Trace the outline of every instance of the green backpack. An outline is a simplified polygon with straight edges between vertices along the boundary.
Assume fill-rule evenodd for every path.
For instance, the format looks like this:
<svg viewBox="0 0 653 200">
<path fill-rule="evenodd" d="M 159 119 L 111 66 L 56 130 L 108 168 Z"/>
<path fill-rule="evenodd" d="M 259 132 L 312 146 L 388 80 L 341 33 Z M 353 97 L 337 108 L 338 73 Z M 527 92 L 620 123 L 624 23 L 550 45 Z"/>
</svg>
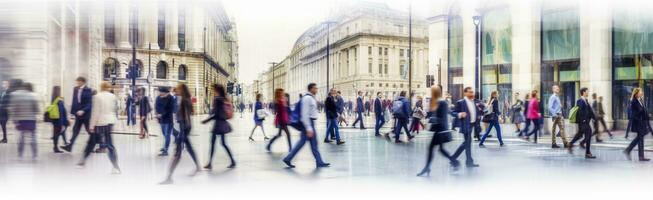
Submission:
<svg viewBox="0 0 653 200">
<path fill-rule="evenodd" d="M 569 115 L 569 122 L 572 123 L 578 123 L 576 117 L 577 119 L 577 115 L 579 108 L 578 106 L 575 106 L 571 108 Z"/>
<path fill-rule="evenodd" d="M 52 102 L 53 103 L 46 108 L 49 119 L 53 120 L 55 119 L 59 119 L 60 117 L 60 113 L 58 105 L 58 102 L 61 101 L 60 97 L 56 99 Z"/>
</svg>

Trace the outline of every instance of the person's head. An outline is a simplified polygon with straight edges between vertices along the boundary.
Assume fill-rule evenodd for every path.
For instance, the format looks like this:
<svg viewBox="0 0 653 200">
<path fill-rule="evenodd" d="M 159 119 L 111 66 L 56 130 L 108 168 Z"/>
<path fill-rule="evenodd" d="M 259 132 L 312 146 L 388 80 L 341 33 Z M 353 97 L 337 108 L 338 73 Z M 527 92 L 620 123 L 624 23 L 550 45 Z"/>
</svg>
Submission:
<svg viewBox="0 0 653 200">
<path fill-rule="evenodd" d="M 259 93 L 255 95 L 257 96 L 255 97 L 257 102 L 260 102 L 262 97 L 262 95 L 263 94 Z"/>
<path fill-rule="evenodd" d="M 404 97 L 406 97 L 406 91 L 401 91 L 399 96 Z"/>
<path fill-rule="evenodd" d="M 442 95 L 442 92 L 441 87 L 436 86 L 432 86 L 431 89 L 431 94 L 430 107 L 433 111 L 436 107 L 437 109 L 437 101 L 441 99 Z"/>
<path fill-rule="evenodd" d="M 171 88 L 170 93 L 170 95 L 175 96 L 176 94 L 176 88 Z"/>
<path fill-rule="evenodd" d="M 473 89 L 471 88 L 473 87 L 465 87 L 463 90 L 464 96 L 468 98 L 469 99 L 474 99 L 475 94 Z"/>
<path fill-rule="evenodd" d="M 415 98 L 418 100 L 423 100 L 423 97 L 419 95 Z"/>
<path fill-rule="evenodd" d="M 382 93 L 381 92 L 377 92 L 377 96 L 378 98 L 382 98 Z"/>
<path fill-rule="evenodd" d="M 9 82 L 5 80 L 3 80 L 1 84 L 2 91 L 3 90 L 8 90 L 9 88 Z"/>
<path fill-rule="evenodd" d="M 533 90 L 531 93 L 530 98 L 537 98 L 538 94 L 538 91 L 537 90 Z"/>
<path fill-rule="evenodd" d="M 105 92 L 111 92 L 112 88 L 112 84 L 106 81 L 102 81 L 100 85 L 100 91 Z"/>
<path fill-rule="evenodd" d="M 25 82 L 24 84 L 23 82 L 22 89 L 30 92 L 33 92 L 33 85 L 30 83 Z"/>
<path fill-rule="evenodd" d="M 596 93 L 592 93 L 591 98 L 592 96 L 592 99 L 596 100 L 598 96 L 597 95 Z"/>
<path fill-rule="evenodd" d="M 9 91 L 14 91 L 22 88 L 23 86 L 23 81 L 20 79 L 12 79 L 9 84 Z"/>
<path fill-rule="evenodd" d="M 357 93 L 359 97 L 360 96 L 362 95 L 362 91 L 358 91 Z"/>
<path fill-rule="evenodd" d="M 598 102 L 602 102 L 603 101 L 603 97 L 601 96 L 598 97 Z"/>
<path fill-rule="evenodd" d="M 587 97 L 589 96 L 588 92 L 588 88 L 586 87 L 584 87 L 580 89 L 580 95 L 583 97 Z"/>
<path fill-rule="evenodd" d="M 170 93 L 170 89 L 167 87 L 161 87 L 157 90 L 159 91 L 159 96 L 163 97 L 169 94 Z"/>
<path fill-rule="evenodd" d="M 490 99 L 496 99 L 498 96 L 498 91 L 492 91 L 490 95 Z"/>
<path fill-rule="evenodd" d="M 631 99 L 639 99 L 643 97 L 644 95 L 644 93 L 641 88 L 637 87 L 638 88 L 634 88 L 632 94 Z"/>
<path fill-rule="evenodd" d="M 337 95 L 337 91 L 335 89 L 331 89 L 329 95 L 333 97 L 335 97 Z"/>
<path fill-rule="evenodd" d="M 341 91 L 337 91 L 337 95 L 340 96 L 341 95 Z"/>
<path fill-rule="evenodd" d="M 283 98 L 285 93 L 283 89 L 282 88 L 279 88 L 275 89 L 275 101 L 279 101 Z"/>
<path fill-rule="evenodd" d="M 554 94 L 558 94 L 560 91 L 560 89 L 558 85 L 553 85 L 552 87 L 552 91 Z"/>
<path fill-rule="evenodd" d="M 86 83 L 86 78 L 79 76 L 81 77 L 77 77 L 76 80 L 76 85 L 79 87 L 84 86 Z"/>
<path fill-rule="evenodd" d="M 525 98 L 525 100 L 531 99 L 530 98 L 531 93 L 527 93 L 524 98 Z"/>
<path fill-rule="evenodd" d="M 182 99 L 190 99 L 191 97 L 190 90 L 189 90 L 187 85 L 183 83 L 181 83 L 177 85 L 176 90 L 178 94 L 178 96 L 182 97 Z"/>
<path fill-rule="evenodd" d="M 215 84 L 213 84 L 213 89 L 216 94 L 220 97 L 226 98 L 227 96 L 226 90 L 224 86 L 224 85 L 217 83 Z"/>
<path fill-rule="evenodd" d="M 51 101 L 53 101 L 57 98 L 61 96 L 61 87 L 59 86 L 54 86 L 52 89 Z"/>
<path fill-rule="evenodd" d="M 307 89 L 310 93 L 314 95 L 317 94 L 318 90 L 317 85 L 314 83 L 310 83 L 309 85 L 308 83 Z"/>
</svg>

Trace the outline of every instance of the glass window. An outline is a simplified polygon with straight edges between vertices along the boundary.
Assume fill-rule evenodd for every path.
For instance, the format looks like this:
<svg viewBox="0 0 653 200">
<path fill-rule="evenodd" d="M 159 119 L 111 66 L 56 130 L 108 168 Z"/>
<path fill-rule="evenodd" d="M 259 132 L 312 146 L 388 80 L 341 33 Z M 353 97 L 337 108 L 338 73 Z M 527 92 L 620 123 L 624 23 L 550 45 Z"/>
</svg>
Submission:
<svg viewBox="0 0 653 200">
<path fill-rule="evenodd" d="M 167 69 L 168 67 L 166 62 L 162 61 L 160 61 L 157 65 L 156 74 L 156 78 L 159 79 L 167 79 Z"/>
<path fill-rule="evenodd" d="M 114 58 L 108 58 L 104 61 L 103 66 L 103 78 L 107 79 L 108 78 L 112 78 L 112 76 L 116 76 L 117 75 L 117 71 L 119 67 L 119 65 L 118 61 Z"/>
<path fill-rule="evenodd" d="M 178 45 L 180 49 L 180 51 L 185 51 L 186 37 L 185 39 L 186 19 L 186 11 L 185 6 L 181 5 L 180 6 L 178 13 L 179 14 L 178 23 Z"/>
<path fill-rule="evenodd" d="M 186 65 L 180 65 L 178 71 L 178 80 L 186 80 L 187 70 L 187 69 Z"/>
<path fill-rule="evenodd" d="M 450 17 L 448 20 L 448 75 L 447 82 L 448 80 L 448 87 L 447 89 L 453 100 L 462 99 L 463 79 L 462 55 L 463 43 L 463 31 L 462 18 L 458 14 L 458 5 L 455 5 L 450 12 Z"/>
<path fill-rule="evenodd" d="M 511 80 L 512 56 L 512 31 L 510 10 L 506 7 L 488 11 L 483 16 L 481 30 L 481 90 L 481 98 L 487 100 L 492 91 L 499 91 L 499 100 L 501 105 L 512 105 L 512 88 Z M 500 111 L 503 111 L 504 106 L 500 106 Z"/>
<path fill-rule="evenodd" d="M 115 9 L 114 2 L 108 1 L 106 2 L 105 2 L 104 23 L 104 35 L 105 43 L 109 45 L 115 45 Z"/>
<path fill-rule="evenodd" d="M 165 28 L 166 23 L 165 14 L 165 8 L 163 3 L 161 3 L 159 4 L 158 15 L 158 26 L 157 24 L 158 34 L 157 33 L 158 39 L 157 37 L 158 44 L 160 49 L 165 49 L 165 45 L 166 41 L 165 42 L 165 37 L 166 31 L 165 33 L 166 26 Z"/>
</svg>

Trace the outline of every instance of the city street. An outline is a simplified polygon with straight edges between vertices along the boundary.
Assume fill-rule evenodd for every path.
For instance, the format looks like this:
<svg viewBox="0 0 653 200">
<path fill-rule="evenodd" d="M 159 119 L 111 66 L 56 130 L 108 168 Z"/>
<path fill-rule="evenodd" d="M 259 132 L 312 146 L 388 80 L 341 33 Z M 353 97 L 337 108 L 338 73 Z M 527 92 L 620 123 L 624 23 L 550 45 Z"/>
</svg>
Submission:
<svg viewBox="0 0 653 200">
<path fill-rule="evenodd" d="M 506 146 L 501 148 L 493 137 L 486 142 L 486 148 L 479 149 L 475 142 L 473 155 L 480 168 L 453 171 L 438 153 L 433 161 L 431 177 L 415 177 L 424 164 L 430 133 L 421 133 L 411 143 L 397 144 L 382 137 L 373 137 L 373 129 L 361 130 L 348 127 L 341 129 L 346 144 L 340 146 L 322 143 L 325 126 L 318 126 L 319 146 L 324 159 L 332 164 L 329 168 L 317 169 L 307 144 L 294 161 L 296 169 L 286 169 L 281 160 L 287 153 L 285 138 L 278 140 L 271 153 L 266 152 L 262 134 L 257 130 L 254 143 L 247 140 L 253 123 L 251 114 L 247 113 L 241 119 L 237 113 L 231 122 L 236 131 L 228 135 L 228 143 L 239 165 L 234 169 L 225 168 L 229 163 L 223 148 L 218 145 L 213 171 L 203 171 L 193 177 L 189 176 L 193 168 L 190 159 L 185 152 L 175 176 L 175 184 L 170 186 L 157 185 L 164 179 L 170 157 L 156 157 L 162 143 L 161 136 L 142 140 L 135 135 L 120 133 L 113 136 L 118 152 L 118 157 L 123 173 L 119 175 L 110 174 L 111 165 L 105 154 L 93 154 L 89 159 L 85 168 L 75 167 L 87 138 L 86 134 L 81 135 L 72 153 L 58 154 L 51 153 L 49 126 L 39 127 L 39 157 L 35 160 L 29 159 L 29 148 L 24 159 L 17 158 L 17 140 L 15 131 L 10 133 L 10 143 L 0 145 L 0 191 L 10 191 L 10 197 L 37 196 L 52 193 L 57 196 L 83 191 L 91 193 L 108 193 L 99 198 L 122 197 L 124 191 L 134 192 L 130 197 L 142 190 L 159 191 L 153 193 L 169 198 L 184 194 L 172 192 L 167 188 L 178 188 L 182 191 L 192 191 L 192 195 L 265 196 L 268 192 L 277 196 L 291 189 L 290 194 L 309 194 L 315 192 L 324 192 L 336 195 L 341 192 L 364 196 L 401 197 L 403 193 L 413 193 L 436 194 L 440 191 L 447 191 L 447 196 L 477 196 L 472 191 L 500 195 L 506 192 L 570 192 L 590 189 L 593 195 L 621 196 L 630 194 L 609 190 L 616 185 L 624 185 L 625 190 L 643 187 L 640 183 L 653 179 L 653 164 L 626 160 L 621 152 L 627 143 L 621 134 L 603 144 L 593 146 L 593 152 L 599 159 L 585 161 L 582 149 L 577 149 L 575 155 L 568 154 L 566 150 L 550 150 L 550 136 L 546 136 L 536 145 L 514 137 L 513 131 L 506 131 Z M 208 125 L 196 124 L 191 138 L 202 165 L 207 161 L 209 142 Z M 277 132 L 268 119 L 265 123 L 268 138 Z M 451 151 L 462 141 L 458 138 L 446 146 Z M 153 121 L 151 127 L 153 133 L 158 133 L 159 129 Z M 293 131 L 293 142 L 298 138 L 297 132 Z M 370 116 L 367 126 L 372 127 Z M 647 152 L 648 157 L 653 156 L 652 152 Z M 387 125 L 383 132 L 390 131 Z M 396 189 L 407 184 L 411 186 Z"/>
</svg>

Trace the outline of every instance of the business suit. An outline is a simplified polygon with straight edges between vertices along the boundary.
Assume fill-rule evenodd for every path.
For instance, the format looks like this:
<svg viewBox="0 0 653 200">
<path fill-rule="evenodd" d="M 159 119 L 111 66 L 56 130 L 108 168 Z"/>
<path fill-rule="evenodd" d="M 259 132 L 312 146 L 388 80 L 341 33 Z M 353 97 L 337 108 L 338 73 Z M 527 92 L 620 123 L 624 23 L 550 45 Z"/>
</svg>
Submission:
<svg viewBox="0 0 653 200">
<path fill-rule="evenodd" d="M 472 131 L 480 130 L 480 125 L 482 110 L 479 105 L 480 101 L 476 100 L 472 100 L 474 103 L 474 105 L 468 105 L 467 100 L 463 99 L 458 101 L 457 101 L 451 113 L 452 116 L 456 117 L 455 121 L 456 120 L 460 126 L 459 132 L 463 134 L 464 138 L 464 142 L 457 149 L 452 156 L 453 159 L 457 159 L 463 151 L 465 151 L 466 157 L 466 163 L 469 167 L 475 165 L 471 153 L 471 137 Z M 472 115 L 468 107 L 471 107 L 475 109 L 475 116 Z M 466 113 L 467 116 L 463 118 L 458 118 L 459 113 Z"/>
<path fill-rule="evenodd" d="M 379 131 L 381 127 L 385 124 L 385 119 L 383 106 L 381 101 L 380 98 L 377 97 L 374 101 L 374 105 L 375 121 L 375 135 L 378 136 L 380 135 Z"/>
<path fill-rule="evenodd" d="M 592 130 L 590 126 L 590 120 L 594 119 L 595 117 L 594 113 L 588 101 L 584 98 L 580 98 L 576 103 L 579 108 L 577 114 L 576 119 L 578 123 L 578 131 L 572 140 L 569 146 L 570 151 L 572 148 L 574 143 L 584 137 L 584 141 L 586 152 L 586 157 L 591 158 L 591 144 Z"/>
<path fill-rule="evenodd" d="M 92 110 L 92 100 L 93 96 L 92 93 L 92 89 L 86 86 L 79 87 L 75 87 L 73 92 L 72 103 L 70 114 L 75 115 L 75 121 L 73 127 L 73 134 L 69 144 L 61 148 L 69 152 L 72 151 L 72 148 L 81 129 L 82 124 L 88 133 L 89 131 L 89 122 Z M 76 115 L 80 111 L 85 112 L 80 116 Z"/>
<path fill-rule="evenodd" d="M 646 109 L 641 101 L 635 98 L 631 100 L 630 108 L 632 109 L 632 125 L 631 130 L 637 133 L 636 137 L 628 146 L 624 152 L 629 155 L 632 150 L 635 146 L 638 146 L 638 156 L 641 161 L 648 161 L 648 159 L 644 158 L 644 136 L 650 131 L 649 117 Z"/>
<path fill-rule="evenodd" d="M 364 128 L 363 118 L 364 106 L 362 97 L 358 96 L 356 102 L 356 111 L 357 117 L 352 125 L 354 128 L 359 121 L 360 123 L 360 129 L 364 129 L 365 127 Z"/>
</svg>

